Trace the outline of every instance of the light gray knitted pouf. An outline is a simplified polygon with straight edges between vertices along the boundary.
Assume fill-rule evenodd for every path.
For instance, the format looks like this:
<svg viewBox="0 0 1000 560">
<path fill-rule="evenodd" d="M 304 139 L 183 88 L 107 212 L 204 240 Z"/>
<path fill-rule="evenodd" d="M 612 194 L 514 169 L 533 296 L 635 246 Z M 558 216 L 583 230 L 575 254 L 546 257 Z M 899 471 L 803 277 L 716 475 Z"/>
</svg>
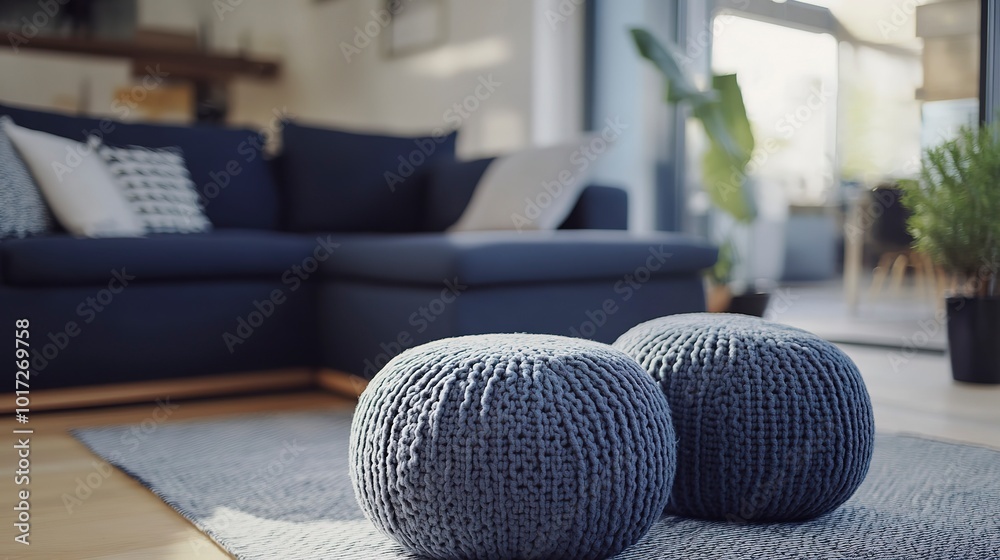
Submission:
<svg viewBox="0 0 1000 560">
<path fill-rule="evenodd" d="M 829 512 L 850 498 L 866 476 L 873 451 L 874 427 L 871 402 L 860 373 L 852 361 L 834 345 L 806 331 L 744 315 L 695 313 L 663 317 L 638 325 L 620 337 L 615 346 L 635 358 L 659 383 L 669 402 L 678 439 L 677 473 L 668 512 L 686 516 L 746 522 L 803 520 Z"/>
<path fill-rule="evenodd" d="M 597 559 L 610 557 L 642 538 L 666 507 L 674 473 L 675 443 L 667 401 L 655 382 L 631 358 L 607 345 L 579 339 L 543 335 L 499 334 L 444 339 L 408 350 L 390 361 L 362 394 L 351 429 L 351 475 L 359 505 L 377 527 L 413 552 L 440 559 Z"/>
</svg>

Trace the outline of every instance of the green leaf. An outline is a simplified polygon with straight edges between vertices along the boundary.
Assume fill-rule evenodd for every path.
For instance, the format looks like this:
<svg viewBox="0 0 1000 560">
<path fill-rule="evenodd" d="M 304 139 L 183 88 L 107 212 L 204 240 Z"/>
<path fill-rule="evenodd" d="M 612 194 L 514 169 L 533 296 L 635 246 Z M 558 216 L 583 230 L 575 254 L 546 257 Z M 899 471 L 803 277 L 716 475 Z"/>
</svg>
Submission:
<svg viewBox="0 0 1000 560">
<path fill-rule="evenodd" d="M 740 87 L 735 74 L 713 76 L 713 87 L 718 93 L 718 113 L 725 129 L 727 138 L 736 146 L 736 150 L 726 147 L 742 170 L 751 157 L 755 144 L 751 124 L 748 118 Z"/>
<path fill-rule="evenodd" d="M 740 167 L 734 166 L 731 158 L 725 149 L 715 142 L 711 142 L 705 153 L 702 162 L 702 173 L 703 189 L 716 207 L 730 215 L 739 222 L 750 223 L 756 218 L 756 209 L 750 192 L 746 185 L 746 176 Z"/>
<path fill-rule="evenodd" d="M 714 76 L 713 85 L 718 93 L 718 100 L 695 109 L 693 113 L 702 122 L 709 140 L 709 145 L 702 162 L 702 171 L 705 190 L 714 204 L 740 222 L 751 223 L 756 217 L 756 208 L 752 194 L 746 187 L 745 168 L 751 157 L 755 144 L 751 126 L 747 116 L 740 88 L 734 74 Z"/>
<path fill-rule="evenodd" d="M 708 275 L 715 284 L 723 285 L 728 284 L 732 281 L 733 270 L 735 265 L 735 249 L 731 239 L 728 239 L 719 245 L 717 261 L 712 267 L 708 269 Z"/>
<path fill-rule="evenodd" d="M 752 195 L 746 187 L 744 170 L 751 157 L 754 147 L 754 139 L 738 82 L 734 74 L 713 76 L 712 89 L 704 91 L 698 89 L 693 78 L 686 73 L 675 51 L 660 44 L 652 34 L 642 29 L 632 29 L 631 33 L 640 54 L 651 62 L 663 75 L 667 84 L 667 103 L 687 102 L 691 107 L 692 115 L 701 122 L 709 141 L 707 150 L 702 162 L 704 189 L 716 206 L 741 222 L 747 223 L 756 219 L 756 210 Z"/>
<path fill-rule="evenodd" d="M 643 29 L 635 28 L 630 31 L 640 55 L 653 63 L 666 79 L 667 83 L 667 89 L 666 100 L 670 103 L 676 103 L 682 101 L 689 101 L 696 105 L 710 101 L 712 97 L 709 93 L 699 90 L 694 81 L 683 69 L 677 54 L 661 45 L 651 33 Z"/>
</svg>

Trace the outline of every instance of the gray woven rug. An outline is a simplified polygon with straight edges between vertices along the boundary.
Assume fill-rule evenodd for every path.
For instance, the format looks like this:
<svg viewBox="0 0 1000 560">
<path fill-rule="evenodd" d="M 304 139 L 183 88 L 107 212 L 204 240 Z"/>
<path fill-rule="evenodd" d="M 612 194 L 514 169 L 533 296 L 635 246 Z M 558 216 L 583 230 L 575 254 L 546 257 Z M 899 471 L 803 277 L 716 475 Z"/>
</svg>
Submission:
<svg viewBox="0 0 1000 560">
<path fill-rule="evenodd" d="M 165 424 L 146 431 L 129 426 L 80 430 L 73 434 L 100 456 L 129 473 L 239 559 L 413 559 L 393 541 L 377 532 L 357 507 L 348 474 L 349 413 L 300 413 L 247 417 L 221 421 Z M 852 499 L 831 514 L 809 522 L 756 525 L 699 521 L 664 516 L 643 540 L 619 555 L 617 559 L 725 559 L 748 558 L 785 559 L 1000 559 L 1000 451 L 905 436 L 879 435 L 869 476 Z"/>
</svg>

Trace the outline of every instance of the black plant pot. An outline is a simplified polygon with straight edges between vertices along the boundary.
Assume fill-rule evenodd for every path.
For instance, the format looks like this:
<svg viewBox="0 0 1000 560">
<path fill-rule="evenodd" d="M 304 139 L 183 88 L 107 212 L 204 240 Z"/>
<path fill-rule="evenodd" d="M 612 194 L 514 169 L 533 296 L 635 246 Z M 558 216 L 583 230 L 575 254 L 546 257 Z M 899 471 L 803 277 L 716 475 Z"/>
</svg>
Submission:
<svg viewBox="0 0 1000 560">
<path fill-rule="evenodd" d="M 763 317 L 769 303 L 770 293 L 764 292 L 757 292 L 738 295 L 733 296 L 728 307 L 727 312 L 754 316 L 759 317 Z"/>
<path fill-rule="evenodd" d="M 951 297 L 946 299 L 949 352 L 953 377 L 956 381 L 985 384 L 1000 384 L 1000 297 L 983 298 Z"/>
</svg>

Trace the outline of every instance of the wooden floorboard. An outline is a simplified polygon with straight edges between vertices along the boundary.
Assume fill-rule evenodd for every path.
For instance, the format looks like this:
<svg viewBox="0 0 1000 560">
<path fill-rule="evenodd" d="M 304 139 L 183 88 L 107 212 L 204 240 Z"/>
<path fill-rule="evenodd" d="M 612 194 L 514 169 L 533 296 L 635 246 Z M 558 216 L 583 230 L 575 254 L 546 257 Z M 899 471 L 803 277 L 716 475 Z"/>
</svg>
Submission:
<svg viewBox="0 0 1000 560">
<path fill-rule="evenodd" d="M 310 387 L 315 383 L 315 371 L 308 368 L 224 374 L 189 378 L 184 378 L 41 390 L 31 391 L 30 409 L 35 411 L 115 405 L 152 401 L 162 395 L 171 395 L 174 399 L 239 394 L 270 391 L 285 391 Z M 14 413 L 16 407 L 13 395 L 0 402 L 0 414 Z"/>
<path fill-rule="evenodd" d="M 358 398 L 367 386 L 368 380 L 351 374 L 335 370 L 323 369 L 316 373 L 315 379 L 318 386 L 331 392 L 352 398 Z"/>
</svg>

